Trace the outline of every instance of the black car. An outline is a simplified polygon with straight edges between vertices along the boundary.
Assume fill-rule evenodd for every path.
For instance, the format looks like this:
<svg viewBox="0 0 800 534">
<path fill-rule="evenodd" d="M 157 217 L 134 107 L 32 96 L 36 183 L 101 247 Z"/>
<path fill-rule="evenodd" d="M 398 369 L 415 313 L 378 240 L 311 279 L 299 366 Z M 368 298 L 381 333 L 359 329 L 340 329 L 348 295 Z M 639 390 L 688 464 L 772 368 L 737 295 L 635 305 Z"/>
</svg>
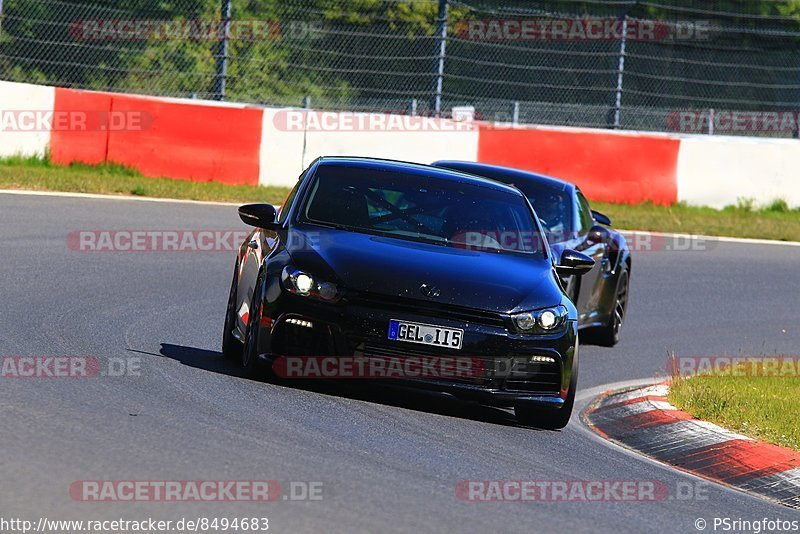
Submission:
<svg viewBox="0 0 800 534">
<path fill-rule="evenodd" d="M 518 188 L 525 194 L 533 206 L 545 230 L 554 255 L 558 256 L 566 250 L 579 251 L 595 259 L 595 267 L 587 274 L 581 277 L 570 277 L 564 280 L 568 293 L 578 309 L 582 339 L 606 346 L 613 346 L 618 344 L 627 309 L 631 270 L 631 254 L 624 236 L 611 228 L 611 220 L 601 213 L 591 210 L 589 203 L 581 191 L 576 185 L 552 177 L 516 169 L 472 162 L 452 161 L 439 161 L 432 165 L 489 178 Z"/>
<path fill-rule="evenodd" d="M 260 361 L 269 363 L 266 373 L 299 358 L 360 358 L 372 362 L 416 357 L 418 362 L 433 357 L 469 363 L 463 373 L 392 376 L 392 384 L 433 390 L 488 405 L 514 407 L 520 422 L 546 428 L 561 428 L 568 423 L 575 395 L 578 356 L 577 311 L 560 284 L 559 276 L 579 275 L 592 269 L 594 260 L 577 252 L 564 251 L 557 266 L 542 236 L 543 230 L 529 202 L 517 188 L 456 171 L 415 164 L 372 159 L 333 157 L 317 159 L 302 175 L 278 213 L 268 204 L 244 205 L 238 210 L 243 221 L 257 228 L 243 244 L 237 257 L 224 327 L 223 354 L 242 361 L 246 371 L 257 372 Z M 476 244 L 474 235 L 486 237 Z"/>
</svg>

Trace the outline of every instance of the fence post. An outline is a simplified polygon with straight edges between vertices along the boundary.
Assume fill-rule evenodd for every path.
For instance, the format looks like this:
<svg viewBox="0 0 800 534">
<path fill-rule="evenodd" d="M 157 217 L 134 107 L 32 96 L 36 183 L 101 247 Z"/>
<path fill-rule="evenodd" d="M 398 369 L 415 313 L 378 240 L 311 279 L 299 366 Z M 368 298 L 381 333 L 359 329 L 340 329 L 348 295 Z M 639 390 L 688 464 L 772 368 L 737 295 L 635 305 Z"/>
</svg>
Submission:
<svg viewBox="0 0 800 534">
<path fill-rule="evenodd" d="M 303 137 L 303 141 L 301 155 L 301 170 L 306 168 L 305 158 L 307 154 L 307 145 L 308 123 L 308 116 L 311 111 L 311 96 L 304 96 L 302 103 L 303 109 L 307 111 L 304 114 Z"/>
<path fill-rule="evenodd" d="M 614 129 L 619 129 L 620 127 L 621 104 L 624 78 L 625 58 L 627 39 L 628 20 L 627 13 L 622 16 L 622 34 L 620 42 L 617 79 L 614 110 L 614 116 L 613 125 Z"/>
<path fill-rule="evenodd" d="M 231 26 L 232 8 L 232 0 L 222 0 L 221 9 L 221 22 L 216 65 L 216 73 L 212 95 L 212 99 L 221 101 L 225 99 L 228 63 L 229 43 L 229 38 Z"/>
<path fill-rule="evenodd" d="M 0 32 L 2 32 L 3 12 L 3 0 L 0 0 Z M 1 34 L 0 36 L 1 38 Z"/>
<path fill-rule="evenodd" d="M 435 51 L 436 61 L 434 67 L 434 75 L 433 90 L 431 106 L 435 117 L 440 117 L 441 113 L 443 82 L 444 69 L 445 65 L 447 30 L 447 20 L 449 0 L 439 0 L 438 17 L 436 32 L 436 47 Z"/>
<path fill-rule="evenodd" d="M 519 101 L 515 101 L 513 106 L 512 121 L 513 125 L 518 125 L 519 123 L 519 117 L 520 105 Z"/>
<path fill-rule="evenodd" d="M 714 135 L 715 110 L 712 107 L 709 111 L 708 135 Z"/>
</svg>

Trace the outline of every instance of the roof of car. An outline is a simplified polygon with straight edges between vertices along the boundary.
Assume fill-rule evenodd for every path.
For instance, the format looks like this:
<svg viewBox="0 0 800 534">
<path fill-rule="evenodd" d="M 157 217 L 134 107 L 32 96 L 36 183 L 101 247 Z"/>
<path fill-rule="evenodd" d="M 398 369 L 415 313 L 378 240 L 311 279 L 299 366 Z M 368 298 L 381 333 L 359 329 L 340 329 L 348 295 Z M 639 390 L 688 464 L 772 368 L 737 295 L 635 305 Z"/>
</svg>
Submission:
<svg viewBox="0 0 800 534">
<path fill-rule="evenodd" d="M 508 167 L 475 162 L 448 160 L 433 162 L 432 166 L 443 168 L 453 169 L 486 177 L 490 176 L 495 180 L 501 181 L 503 183 L 518 183 L 525 182 L 529 184 L 561 190 L 571 190 L 577 187 L 573 184 L 550 176 Z"/>
<path fill-rule="evenodd" d="M 517 195 L 521 195 L 520 191 L 514 187 L 501 182 L 459 170 L 401 161 L 375 158 L 339 156 L 327 156 L 319 158 L 319 164 L 326 166 L 343 166 L 398 171 L 435 178 L 454 180 L 462 183 L 509 192 Z"/>
</svg>

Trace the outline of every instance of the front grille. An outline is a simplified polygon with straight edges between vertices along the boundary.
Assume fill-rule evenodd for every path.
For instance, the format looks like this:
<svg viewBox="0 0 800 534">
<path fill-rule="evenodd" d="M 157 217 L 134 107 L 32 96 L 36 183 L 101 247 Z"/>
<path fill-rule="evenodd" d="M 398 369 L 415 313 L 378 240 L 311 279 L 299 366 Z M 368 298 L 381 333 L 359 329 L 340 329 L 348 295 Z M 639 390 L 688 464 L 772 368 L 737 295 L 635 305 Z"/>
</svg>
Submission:
<svg viewBox="0 0 800 534">
<path fill-rule="evenodd" d="M 408 343 L 392 345 L 366 342 L 355 344 L 354 354 L 358 356 L 373 357 L 389 360 L 401 361 L 407 358 L 463 358 L 469 361 L 469 372 L 464 376 L 455 376 L 451 374 L 446 376 L 418 378 L 422 380 L 429 379 L 443 380 L 449 382 L 467 384 L 475 386 L 490 387 L 494 373 L 494 362 L 489 358 L 475 357 L 453 353 L 453 351 L 442 350 L 436 347 L 418 346 Z"/>
<path fill-rule="evenodd" d="M 371 293 L 353 292 L 346 298 L 349 303 L 422 315 L 427 315 L 471 323 L 475 323 L 499 327 L 505 327 L 509 324 L 507 316 L 501 313 L 414 299 L 381 295 Z"/>
<path fill-rule="evenodd" d="M 367 357 L 378 357 L 384 359 L 401 359 L 411 357 L 425 358 L 438 357 L 461 357 L 471 359 L 471 364 L 480 369 L 480 376 L 471 376 L 461 377 L 455 376 L 442 377 L 438 379 L 457 384 L 462 384 L 502 390 L 513 393 L 523 393 L 541 395 L 558 395 L 561 388 L 561 363 L 529 363 L 530 356 L 513 355 L 505 356 L 474 356 L 459 354 L 433 347 L 419 346 L 412 344 L 390 344 L 370 342 L 359 342 L 351 340 L 355 355 Z"/>
<path fill-rule="evenodd" d="M 436 353 L 436 347 L 419 346 L 417 347 L 410 343 L 402 344 L 398 342 L 397 345 L 390 346 L 381 344 L 365 343 L 357 346 L 356 351 L 366 356 L 381 356 L 412 357 L 425 357 L 450 356 L 442 352 Z"/>
</svg>

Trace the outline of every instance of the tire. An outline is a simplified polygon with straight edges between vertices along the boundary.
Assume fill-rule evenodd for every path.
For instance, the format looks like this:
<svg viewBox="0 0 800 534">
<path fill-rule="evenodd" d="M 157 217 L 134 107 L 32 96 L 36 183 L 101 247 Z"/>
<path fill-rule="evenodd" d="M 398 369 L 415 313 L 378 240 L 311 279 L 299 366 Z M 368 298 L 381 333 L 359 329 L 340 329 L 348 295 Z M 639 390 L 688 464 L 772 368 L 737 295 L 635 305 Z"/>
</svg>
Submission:
<svg viewBox="0 0 800 534">
<path fill-rule="evenodd" d="M 574 405 L 577 384 L 578 372 L 578 343 L 576 340 L 576 356 L 573 365 L 573 369 L 568 392 L 564 403 L 559 409 L 543 408 L 535 405 L 521 404 L 515 406 L 515 415 L 519 423 L 526 426 L 550 430 L 560 430 L 567 426 L 571 417 Z"/>
<path fill-rule="evenodd" d="M 262 314 L 262 292 L 263 276 L 259 274 L 255 286 L 248 319 L 248 326 L 243 347 L 241 360 L 245 375 L 251 378 L 258 378 L 264 376 L 264 370 L 259 359 L 258 342 L 259 344 L 260 325 Z"/>
<path fill-rule="evenodd" d="M 591 334 L 592 340 L 600 346 L 611 347 L 615 346 L 619 341 L 627 310 L 630 281 L 629 271 L 627 265 L 621 271 L 617 287 L 612 315 L 608 323 L 604 326 L 596 329 L 592 329 Z"/>
<path fill-rule="evenodd" d="M 238 261 L 234 270 L 225 319 L 222 342 L 222 353 L 224 358 L 233 361 L 241 360 L 243 352 L 243 345 L 232 333 L 236 325 L 237 315 L 236 306 L 238 278 Z"/>
</svg>

